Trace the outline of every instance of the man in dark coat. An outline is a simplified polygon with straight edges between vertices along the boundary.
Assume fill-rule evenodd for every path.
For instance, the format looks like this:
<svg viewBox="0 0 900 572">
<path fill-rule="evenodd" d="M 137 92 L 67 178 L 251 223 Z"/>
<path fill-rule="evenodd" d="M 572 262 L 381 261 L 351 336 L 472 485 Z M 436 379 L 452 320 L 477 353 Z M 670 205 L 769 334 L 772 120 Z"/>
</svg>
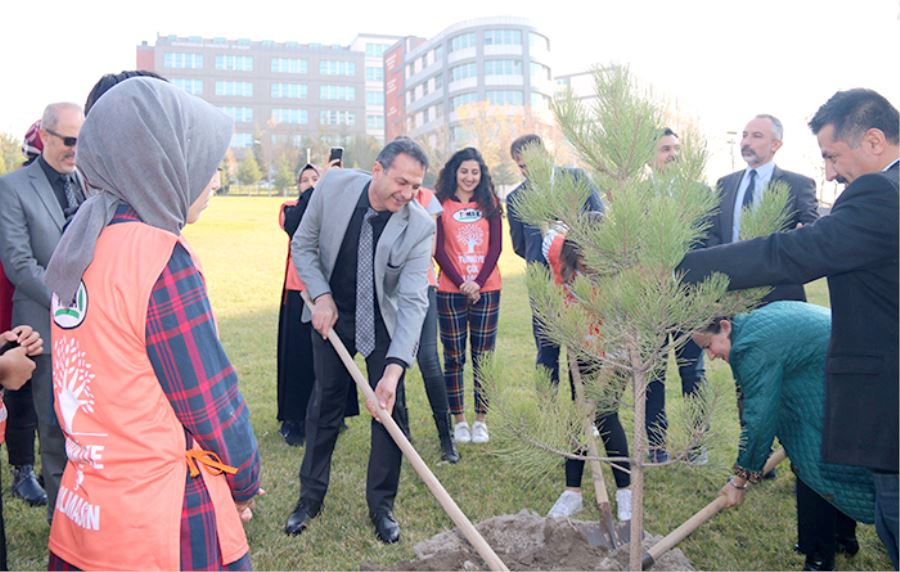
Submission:
<svg viewBox="0 0 900 572">
<path fill-rule="evenodd" d="M 779 182 L 786 184 L 789 190 L 788 208 L 792 213 L 785 228 L 795 228 L 798 224 L 807 225 L 818 219 L 818 215 L 815 182 L 810 178 L 797 173 L 781 169 L 773 159 L 783 143 L 783 127 L 781 121 L 772 115 L 760 114 L 749 121 L 743 130 L 741 142 L 741 155 L 747 164 L 746 168 L 720 178 L 715 185 L 720 198 L 717 215 L 713 217 L 707 246 L 737 242 L 740 228 L 742 209 L 748 206 L 752 208 L 760 202 L 763 195 L 772 184 Z M 764 303 L 780 300 L 807 301 L 802 284 L 778 285 L 764 298 Z"/>
<path fill-rule="evenodd" d="M 802 228 L 742 242 L 689 252 L 679 267 L 689 281 L 698 281 L 714 271 L 729 275 L 731 289 L 806 282 L 827 276 L 832 308 L 832 331 L 826 365 L 826 396 L 822 454 L 825 462 L 861 466 L 872 470 L 876 492 L 876 528 L 896 568 L 898 564 L 898 390 L 898 218 L 898 157 L 900 151 L 898 110 L 879 94 L 869 89 L 854 89 L 837 93 L 820 108 L 809 124 L 818 139 L 828 179 L 848 184 L 834 204 L 830 215 Z"/>
<path fill-rule="evenodd" d="M 543 239 L 541 229 L 525 223 L 519 216 L 516 206 L 517 197 L 528 187 L 528 175 L 523 156 L 524 150 L 533 146 L 543 149 L 543 142 L 537 134 L 527 134 L 516 139 L 511 145 L 511 157 L 517 164 L 525 180 L 508 194 L 506 198 L 508 213 L 509 230 L 514 252 L 525 260 L 526 264 L 536 263 L 548 266 L 542 252 Z M 532 326 L 537 350 L 536 365 L 548 369 L 552 384 L 557 384 L 559 380 L 559 361 L 560 347 L 544 337 L 538 319 L 533 315 Z M 566 169 L 574 178 L 586 180 L 592 189 L 583 207 L 584 211 L 603 212 L 604 208 L 599 193 L 583 170 L 575 168 Z M 558 172 L 562 168 L 557 167 L 554 171 Z"/>
</svg>

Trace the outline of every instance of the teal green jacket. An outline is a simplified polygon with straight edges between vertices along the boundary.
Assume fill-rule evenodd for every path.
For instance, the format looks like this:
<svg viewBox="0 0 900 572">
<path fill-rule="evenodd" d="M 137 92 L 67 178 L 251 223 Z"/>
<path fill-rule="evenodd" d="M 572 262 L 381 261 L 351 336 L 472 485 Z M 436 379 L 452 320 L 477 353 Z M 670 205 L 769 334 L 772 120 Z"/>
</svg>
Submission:
<svg viewBox="0 0 900 572">
<path fill-rule="evenodd" d="M 729 360 L 735 381 L 743 397 L 741 445 L 736 467 L 753 473 L 761 470 L 768 456 L 773 439 L 776 435 L 784 447 L 797 477 L 840 510 L 859 522 L 872 523 L 874 519 L 874 485 L 869 471 L 858 467 L 825 463 L 821 456 L 825 393 L 825 363 L 831 327 L 831 315 L 828 309 L 802 302 L 778 301 L 746 314 L 734 316 Z M 853 419 L 846 419 L 845 423 L 854 423 Z"/>
</svg>

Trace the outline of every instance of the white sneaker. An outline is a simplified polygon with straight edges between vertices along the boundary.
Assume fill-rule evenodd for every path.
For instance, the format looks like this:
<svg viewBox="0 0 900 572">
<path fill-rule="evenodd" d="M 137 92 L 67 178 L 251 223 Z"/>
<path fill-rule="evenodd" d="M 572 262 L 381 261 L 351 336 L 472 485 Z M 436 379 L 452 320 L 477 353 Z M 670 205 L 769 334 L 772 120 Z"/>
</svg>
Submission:
<svg viewBox="0 0 900 572">
<path fill-rule="evenodd" d="M 472 426 L 472 431 L 471 442 L 478 444 L 487 443 L 489 439 L 488 429 L 485 423 L 480 421 L 475 421 Z"/>
<path fill-rule="evenodd" d="M 469 426 L 466 421 L 461 421 L 463 422 L 456 423 L 454 427 L 454 441 L 457 443 L 470 443 L 472 439 Z"/>
<path fill-rule="evenodd" d="M 547 518 L 565 518 L 570 517 L 581 511 L 583 507 L 582 494 L 579 492 L 569 491 L 567 490 L 562 493 L 548 513 Z"/>
<path fill-rule="evenodd" d="M 632 517 L 632 491 L 629 489 L 619 489 L 616 493 L 617 515 L 619 521 L 629 521 Z"/>
</svg>

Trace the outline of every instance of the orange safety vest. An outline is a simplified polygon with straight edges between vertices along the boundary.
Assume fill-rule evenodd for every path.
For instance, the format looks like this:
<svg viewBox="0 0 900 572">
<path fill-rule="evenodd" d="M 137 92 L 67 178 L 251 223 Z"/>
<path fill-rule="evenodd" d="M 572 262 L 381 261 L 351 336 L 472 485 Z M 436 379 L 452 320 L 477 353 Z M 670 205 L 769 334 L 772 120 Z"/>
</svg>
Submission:
<svg viewBox="0 0 900 572">
<path fill-rule="evenodd" d="M 288 249 L 285 274 L 285 281 L 284 286 L 285 290 L 302 291 L 306 289 L 298 274 L 292 259 L 290 245 L 291 239 L 288 240 Z M 280 208 L 279 215 L 279 225 L 284 231 L 285 209 L 290 206 L 296 206 L 298 200 L 290 200 L 283 203 Z"/>
<path fill-rule="evenodd" d="M 424 187 L 420 187 L 417 193 L 416 198 L 420 205 L 427 210 L 429 205 L 434 198 L 434 194 L 433 191 Z M 437 282 L 433 259 L 428 277 L 429 287 L 437 287 Z M 433 216 L 430 212 L 429 216 Z"/>
<path fill-rule="evenodd" d="M 474 280 L 481 270 L 489 248 L 489 221 L 483 217 L 477 202 L 462 203 L 454 200 L 448 200 L 443 203 L 444 210 L 441 215 L 444 237 L 443 245 L 458 274 L 465 280 Z M 501 281 L 498 264 L 493 270 L 480 291 L 484 292 L 501 290 Z M 441 271 L 438 288 L 442 292 L 459 292 L 459 288 Z"/>
<path fill-rule="evenodd" d="M 146 317 L 152 289 L 169 260 L 177 241 L 188 247 L 178 236 L 142 223 L 124 223 L 105 227 L 97 242 L 94 258 L 84 275 L 73 307 L 60 306 L 54 295 L 51 311 L 54 407 L 66 440 L 67 463 L 59 490 L 50 533 L 49 548 L 62 559 L 82 569 L 154 569 L 177 570 L 180 566 L 180 530 L 187 467 L 185 433 L 160 385 L 146 351 Z M 245 556 L 249 548 L 225 475 L 201 472 L 215 509 L 219 547 L 225 565 Z"/>
</svg>

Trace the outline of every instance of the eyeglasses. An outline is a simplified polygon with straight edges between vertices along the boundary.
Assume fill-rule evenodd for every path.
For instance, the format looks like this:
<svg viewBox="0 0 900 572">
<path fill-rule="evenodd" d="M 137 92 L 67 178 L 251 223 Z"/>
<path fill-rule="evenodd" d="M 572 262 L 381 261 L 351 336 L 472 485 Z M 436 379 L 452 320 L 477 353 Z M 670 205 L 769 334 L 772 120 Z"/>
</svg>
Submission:
<svg viewBox="0 0 900 572">
<path fill-rule="evenodd" d="M 43 128 L 50 134 L 59 138 L 63 141 L 64 145 L 68 147 L 72 147 L 76 146 L 77 142 L 77 137 L 64 136 L 48 128 Z"/>
</svg>

